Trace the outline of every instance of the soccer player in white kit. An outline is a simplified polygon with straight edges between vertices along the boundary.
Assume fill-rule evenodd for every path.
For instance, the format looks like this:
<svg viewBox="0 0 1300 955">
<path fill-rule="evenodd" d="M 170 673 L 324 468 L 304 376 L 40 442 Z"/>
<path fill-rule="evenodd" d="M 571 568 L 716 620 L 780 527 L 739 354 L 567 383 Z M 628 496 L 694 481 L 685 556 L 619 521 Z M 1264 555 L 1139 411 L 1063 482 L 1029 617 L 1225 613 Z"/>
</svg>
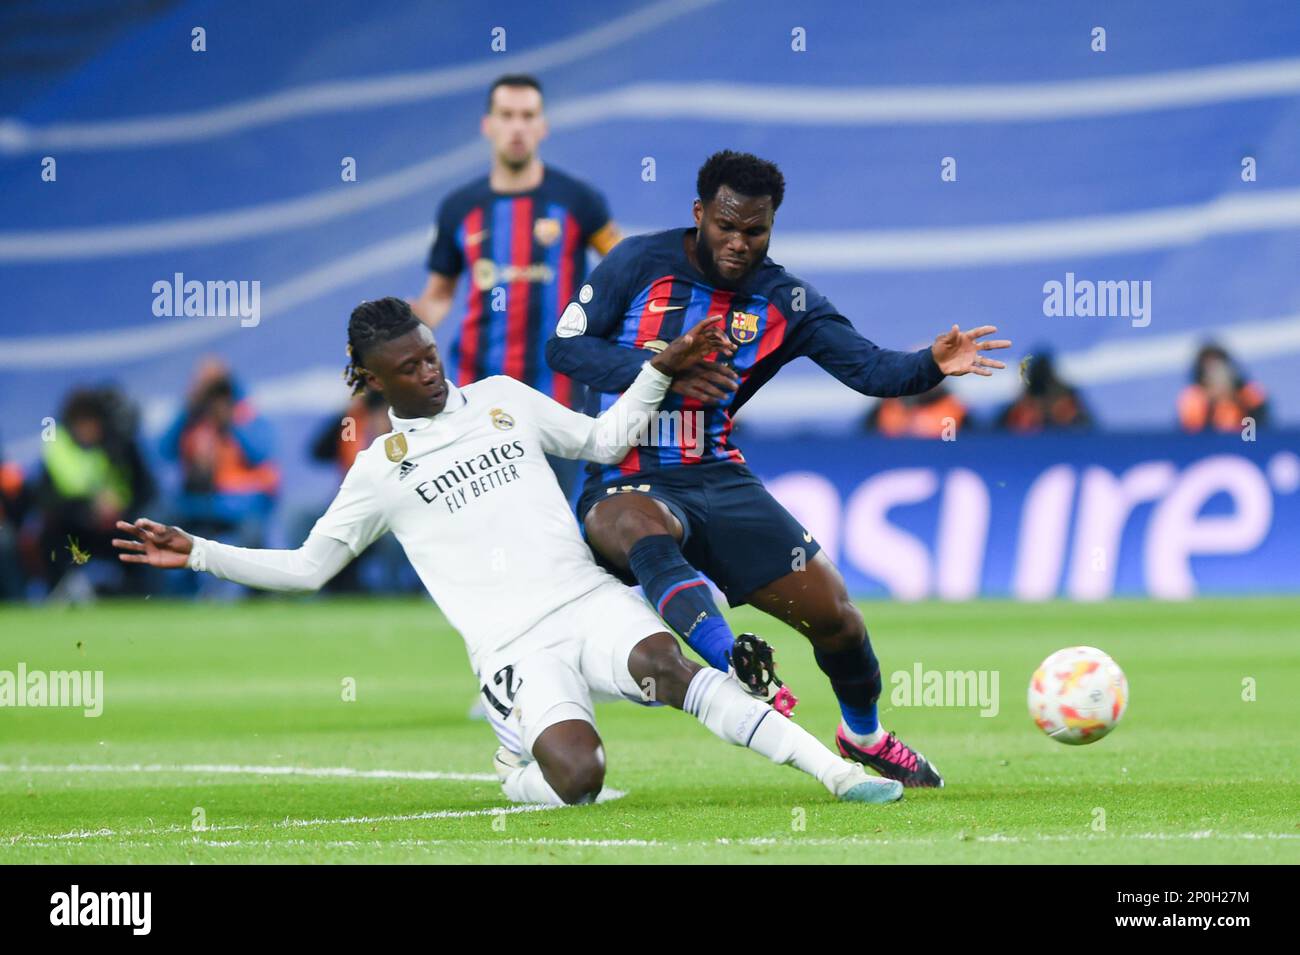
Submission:
<svg viewBox="0 0 1300 955">
<path fill-rule="evenodd" d="M 131 538 L 114 540 L 122 561 L 205 572 L 255 588 L 300 592 L 317 590 L 386 531 L 392 530 L 431 595 L 464 640 L 500 745 L 495 763 L 508 799 L 524 803 L 573 804 L 594 801 L 603 786 L 606 760 L 595 726 L 593 700 L 610 699 L 663 703 L 687 711 L 721 738 L 807 772 L 843 801 L 882 803 L 902 798 L 900 782 L 867 775 L 860 765 L 843 760 L 799 726 L 748 693 L 734 676 L 690 661 L 647 604 L 595 563 L 544 454 L 617 464 L 634 444 L 651 438 L 648 427 L 674 376 L 719 351 L 735 349 L 715 318 L 706 319 L 646 362 L 631 388 L 598 419 L 573 411 L 514 379 L 496 375 L 458 388 L 446 380 L 432 335 L 401 299 L 387 298 L 358 305 L 349 319 L 350 382 L 385 394 L 394 430 L 358 454 L 330 507 L 297 550 L 247 549 L 209 541 L 143 518 L 116 526 Z"/>
</svg>

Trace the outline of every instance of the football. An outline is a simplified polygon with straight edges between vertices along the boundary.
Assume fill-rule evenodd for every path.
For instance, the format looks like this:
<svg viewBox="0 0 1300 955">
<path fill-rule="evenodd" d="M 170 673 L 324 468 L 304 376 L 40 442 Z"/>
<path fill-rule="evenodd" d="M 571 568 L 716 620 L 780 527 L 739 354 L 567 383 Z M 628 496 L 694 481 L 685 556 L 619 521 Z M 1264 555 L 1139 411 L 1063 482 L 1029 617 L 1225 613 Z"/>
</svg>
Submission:
<svg viewBox="0 0 1300 955">
<path fill-rule="evenodd" d="M 1105 652 L 1093 647 L 1077 646 L 1060 650 L 1048 656 L 1035 671 L 1030 682 L 1028 697 L 1030 714 L 1037 726 L 1052 739 L 1072 746 L 1093 743 L 1111 732 L 1124 714 L 1129 698 L 1127 679 L 1117 663 Z"/>
</svg>

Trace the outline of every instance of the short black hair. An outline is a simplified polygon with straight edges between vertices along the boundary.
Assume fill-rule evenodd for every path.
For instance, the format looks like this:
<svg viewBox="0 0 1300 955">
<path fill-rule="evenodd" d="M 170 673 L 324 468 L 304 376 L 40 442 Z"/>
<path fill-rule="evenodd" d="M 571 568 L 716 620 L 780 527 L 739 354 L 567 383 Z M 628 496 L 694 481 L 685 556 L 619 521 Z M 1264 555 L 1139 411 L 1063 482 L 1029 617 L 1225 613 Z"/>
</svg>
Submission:
<svg viewBox="0 0 1300 955">
<path fill-rule="evenodd" d="M 750 197 L 770 196 L 774 211 L 778 209 L 783 199 L 785 184 L 783 175 L 776 164 L 747 153 L 724 150 L 712 154 L 700 168 L 697 177 L 697 194 L 701 201 L 706 203 L 712 200 L 723 185 L 742 195 Z"/>
<path fill-rule="evenodd" d="M 496 89 L 503 86 L 514 87 L 527 87 L 535 89 L 541 96 L 542 88 L 540 81 L 534 76 L 530 74 L 506 74 L 496 79 L 491 86 L 487 95 L 485 113 L 491 113 L 493 104 L 493 97 Z"/>
<path fill-rule="evenodd" d="M 348 326 L 348 348 L 349 362 L 345 369 L 345 380 L 351 388 L 354 395 L 362 392 L 365 388 L 363 369 L 366 354 L 375 346 L 399 337 L 419 326 L 420 322 L 404 299 L 389 296 L 376 300 L 363 302 L 352 311 Z"/>
<path fill-rule="evenodd" d="M 234 383 L 229 376 L 224 375 L 210 382 L 199 397 L 198 404 L 204 404 L 219 399 L 234 399 L 235 395 Z"/>
</svg>

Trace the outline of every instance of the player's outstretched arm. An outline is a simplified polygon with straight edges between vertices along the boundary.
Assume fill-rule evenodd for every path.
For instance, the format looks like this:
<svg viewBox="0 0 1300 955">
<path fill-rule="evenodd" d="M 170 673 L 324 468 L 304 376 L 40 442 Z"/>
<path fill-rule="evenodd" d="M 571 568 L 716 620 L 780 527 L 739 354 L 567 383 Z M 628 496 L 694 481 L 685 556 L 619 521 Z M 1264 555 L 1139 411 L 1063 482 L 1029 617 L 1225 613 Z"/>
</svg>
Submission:
<svg viewBox="0 0 1300 955">
<path fill-rule="evenodd" d="M 346 543 L 314 532 L 298 550 L 270 550 L 235 547 L 188 534 L 179 527 L 163 525 L 146 518 L 139 518 L 133 523 L 118 521 L 116 527 L 126 536 L 112 540 L 121 561 L 169 569 L 188 569 L 208 572 L 223 579 L 259 589 L 289 592 L 314 592 L 336 575 L 353 557 Z"/>
<path fill-rule="evenodd" d="M 800 329 L 792 349 L 792 355 L 803 355 L 811 358 L 821 367 L 847 386 L 862 394 L 882 398 L 924 393 L 937 385 L 945 377 L 936 362 L 931 349 L 927 348 L 912 352 L 884 349 L 867 339 L 843 316 L 834 314 L 809 322 Z"/>
<path fill-rule="evenodd" d="M 962 375 L 973 372 L 987 377 L 993 369 L 1005 367 L 1002 362 L 982 357 L 983 351 L 1010 347 L 1010 341 L 978 341 L 997 330 L 992 326 L 982 326 L 963 333 L 957 326 L 937 337 L 933 346 L 912 352 L 881 348 L 864 337 L 842 316 L 834 314 L 808 324 L 808 329 L 797 343 L 793 353 L 806 355 L 846 385 L 863 394 L 878 397 L 896 397 L 923 393 L 938 385 L 946 375 Z"/>
</svg>

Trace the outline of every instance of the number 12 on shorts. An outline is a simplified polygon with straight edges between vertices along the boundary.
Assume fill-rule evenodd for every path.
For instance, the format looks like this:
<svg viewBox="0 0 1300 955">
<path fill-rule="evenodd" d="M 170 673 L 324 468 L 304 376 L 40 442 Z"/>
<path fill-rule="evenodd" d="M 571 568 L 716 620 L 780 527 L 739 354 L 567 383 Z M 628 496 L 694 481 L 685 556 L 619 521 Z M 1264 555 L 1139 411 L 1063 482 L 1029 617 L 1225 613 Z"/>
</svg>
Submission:
<svg viewBox="0 0 1300 955">
<path fill-rule="evenodd" d="M 522 681 L 515 678 L 513 665 L 507 665 L 497 672 L 492 679 L 491 683 L 502 689 L 509 706 L 502 702 L 492 691 L 487 683 L 480 688 L 487 703 L 500 714 L 503 719 L 508 718 L 511 712 L 514 699 Z"/>
</svg>

